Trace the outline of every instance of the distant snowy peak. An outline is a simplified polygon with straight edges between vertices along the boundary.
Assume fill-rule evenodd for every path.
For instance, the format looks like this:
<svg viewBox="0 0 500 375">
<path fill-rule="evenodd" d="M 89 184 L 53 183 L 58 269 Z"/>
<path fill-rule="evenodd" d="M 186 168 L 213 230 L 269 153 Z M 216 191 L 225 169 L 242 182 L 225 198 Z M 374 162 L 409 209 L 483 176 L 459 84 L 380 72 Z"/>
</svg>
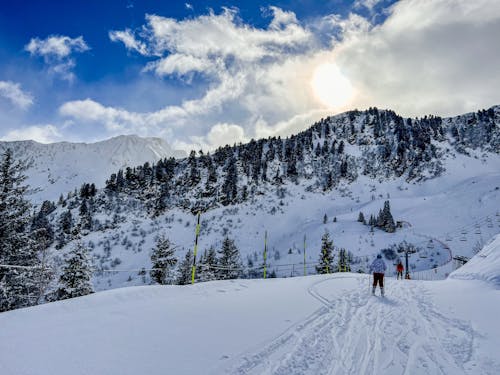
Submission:
<svg viewBox="0 0 500 375">
<path fill-rule="evenodd" d="M 144 138 L 134 135 L 122 135 L 110 139 L 92 144 L 89 144 L 90 148 L 106 154 L 114 166 L 120 168 L 124 168 L 128 166 L 134 166 L 148 162 L 153 162 L 167 157 L 182 158 L 187 156 L 185 152 L 180 150 L 175 150 L 163 139 L 154 137 Z"/>
<path fill-rule="evenodd" d="M 25 141 L 0 142 L 0 153 L 10 148 L 15 158 L 29 160 L 30 168 L 25 172 L 28 176 L 28 183 L 33 190 L 32 199 L 36 204 L 46 199 L 55 201 L 60 194 L 68 192 L 80 187 L 84 183 L 95 183 L 98 188 L 104 186 L 106 180 L 113 173 L 128 166 L 134 166 L 143 164 L 147 162 L 153 163 L 161 159 L 170 157 L 181 158 L 186 156 L 185 151 L 175 150 L 164 140 L 159 138 L 143 138 L 133 135 L 115 137 L 110 139 L 94 143 L 78 143 L 62 142 L 50 144 L 43 144 L 29 140 Z"/>
</svg>

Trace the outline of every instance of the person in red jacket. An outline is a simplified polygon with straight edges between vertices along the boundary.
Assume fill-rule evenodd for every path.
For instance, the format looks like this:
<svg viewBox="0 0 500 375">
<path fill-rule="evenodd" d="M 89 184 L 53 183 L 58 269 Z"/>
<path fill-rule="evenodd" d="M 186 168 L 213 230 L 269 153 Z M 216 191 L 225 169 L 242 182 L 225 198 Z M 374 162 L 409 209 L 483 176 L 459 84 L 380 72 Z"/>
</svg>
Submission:
<svg viewBox="0 0 500 375">
<path fill-rule="evenodd" d="M 401 279 L 403 279 L 403 275 L 404 267 L 400 260 L 396 267 L 397 273 L 397 278 L 398 280 L 401 276 Z"/>
</svg>

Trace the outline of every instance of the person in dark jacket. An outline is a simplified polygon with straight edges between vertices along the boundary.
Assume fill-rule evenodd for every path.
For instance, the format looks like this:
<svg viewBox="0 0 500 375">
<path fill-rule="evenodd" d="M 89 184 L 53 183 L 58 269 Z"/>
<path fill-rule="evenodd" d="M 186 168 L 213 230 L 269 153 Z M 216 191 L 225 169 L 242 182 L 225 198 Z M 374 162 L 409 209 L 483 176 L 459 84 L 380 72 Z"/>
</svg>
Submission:
<svg viewBox="0 0 500 375">
<path fill-rule="evenodd" d="M 379 253 L 376 258 L 373 262 L 370 267 L 370 272 L 373 272 L 373 284 L 372 295 L 375 295 L 375 292 L 377 284 L 379 284 L 381 292 L 381 295 L 384 296 L 384 274 L 386 270 L 386 265 L 382 258 L 382 257 Z"/>
</svg>

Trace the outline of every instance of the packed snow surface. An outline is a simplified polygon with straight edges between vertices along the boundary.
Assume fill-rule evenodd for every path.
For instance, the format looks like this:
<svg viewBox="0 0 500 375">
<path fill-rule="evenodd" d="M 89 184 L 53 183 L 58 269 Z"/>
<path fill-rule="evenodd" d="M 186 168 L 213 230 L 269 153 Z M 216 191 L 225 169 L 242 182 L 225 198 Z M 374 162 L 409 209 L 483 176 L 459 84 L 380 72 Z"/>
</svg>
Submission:
<svg viewBox="0 0 500 375">
<path fill-rule="evenodd" d="M 328 275 L 280 279 L 217 281 L 188 286 L 150 286 L 123 288 L 83 297 L 0 314 L 0 373 L 21 375 L 134 374 L 311 374 L 500 374 L 500 326 L 497 321 L 500 311 L 500 290 L 484 280 L 500 273 L 498 263 L 484 268 L 477 265 L 484 253 L 498 260 L 500 249 L 497 237 L 468 267 L 469 280 L 449 279 L 442 281 L 386 280 L 386 298 L 370 295 L 370 277 L 365 274 L 340 273 Z"/>
<path fill-rule="evenodd" d="M 449 277 L 456 279 L 480 279 L 490 283 L 496 288 L 500 289 L 500 234 L 492 239 L 489 244 L 485 246 L 482 250 L 463 267 L 453 272 Z"/>
</svg>

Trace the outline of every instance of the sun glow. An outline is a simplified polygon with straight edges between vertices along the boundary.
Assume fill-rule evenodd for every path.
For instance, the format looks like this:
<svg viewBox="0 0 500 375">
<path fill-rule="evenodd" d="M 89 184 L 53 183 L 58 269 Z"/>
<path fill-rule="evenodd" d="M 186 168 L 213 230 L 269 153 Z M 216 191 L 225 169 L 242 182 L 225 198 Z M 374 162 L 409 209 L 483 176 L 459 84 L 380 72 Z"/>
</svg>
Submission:
<svg viewBox="0 0 500 375">
<path fill-rule="evenodd" d="M 321 103 L 331 109 L 336 109 L 344 106 L 349 103 L 354 93 L 354 90 L 349 80 L 343 75 L 335 64 L 329 63 L 325 63 L 318 66 L 314 72 L 311 83 L 314 94 Z"/>
</svg>

